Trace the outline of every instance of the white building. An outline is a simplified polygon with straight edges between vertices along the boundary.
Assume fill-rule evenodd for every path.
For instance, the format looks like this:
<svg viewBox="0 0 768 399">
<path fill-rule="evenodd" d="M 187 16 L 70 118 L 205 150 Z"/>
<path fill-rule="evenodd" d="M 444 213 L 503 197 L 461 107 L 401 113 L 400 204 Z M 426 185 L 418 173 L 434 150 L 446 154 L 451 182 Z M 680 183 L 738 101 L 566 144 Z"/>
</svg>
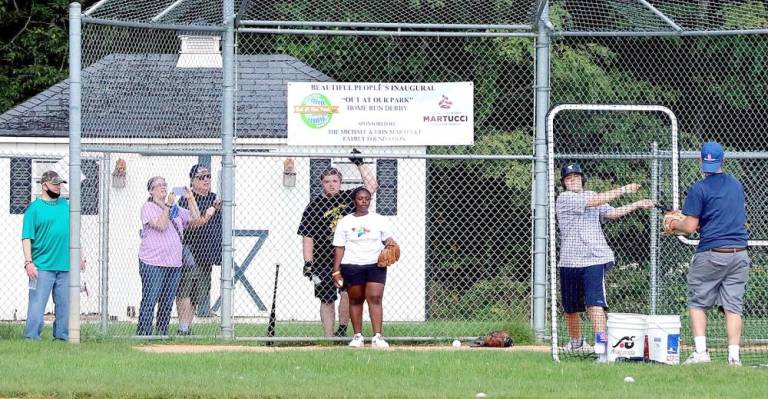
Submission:
<svg viewBox="0 0 768 399">
<path fill-rule="evenodd" d="M 111 54 L 83 67 L 83 145 L 93 148 L 190 149 L 188 156 L 157 156 L 96 151 L 82 154 L 84 161 L 82 243 L 90 268 L 82 275 L 89 292 L 82 295 L 82 313 L 100 313 L 100 269 L 107 270 L 109 315 L 115 320 L 136 320 L 127 316 L 129 306 L 138 309 L 142 292 L 138 271 L 139 211 L 147 197 L 146 182 L 154 175 L 163 175 L 171 186 L 189 185 L 188 169 L 197 162 L 212 164 L 214 191 L 220 192 L 220 157 L 198 156 L 195 150 L 220 148 L 221 72 L 214 54 L 212 64 L 181 62 L 179 54 Z M 318 320 L 318 302 L 313 296 L 311 283 L 302 276 L 301 237 L 295 233 L 302 213 L 311 196 L 320 193 L 319 179 L 311 178 L 330 165 L 342 168 L 348 188 L 361 184 L 359 175 L 345 157 L 352 148 L 328 147 L 320 148 L 290 147 L 286 146 L 286 83 L 293 81 L 329 81 L 333 79 L 288 55 L 238 55 L 237 70 L 235 218 L 235 263 L 244 269 L 245 280 L 236 281 L 233 311 L 236 317 L 263 318 L 271 304 L 275 264 L 281 264 L 277 306 L 279 320 Z M 8 206 L 0 237 L 8 244 L 0 262 L 3 278 L 0 291 L 0 321 L 26 318 L 27 286 L 20 241 L 23 210 L 39 189 L 35 178 L 68 151 L 68 81 L 63 81 L 0 116 L 0 200 Z M 426 171 L 425 160 L 365 159 L 379 179 L 380 189 L 374 198 L 377 211 L 390 217 L 402 249 L 403 259 L 390 270 L 385 298 L 385 321 L 420 321 L 425 319 L 425 245 Z M 292 187 L 283 186 L 283 157 L 256 157 L 264 152 L 309 153 L 338 153 L 340 158 L 295 157 L 297 183 Z M 111 171 L 101 167 L 100 162 L 111 167 L 119 157 L 128 163 L 125 187 L 114 187 L 108 183 Z M 219 267 L 214 269 L 212 305 L 219 296 Z M 99 188 L 108 190 L 108 205 L 100 197 Z M 413 154 L 425 154 L 425 147 L 409 147 Z M 108 226 L 107 242 L 102 242 L 100 231 Z M 389 149 L 378 147 L 375 152 L 386 153 Z M 375 150 L 360 147 L 364 154 Z M 108 208 L 108 218 L 99 216 Z M 109 253 L 100 253 L 106 244 Z"/>
</svg>

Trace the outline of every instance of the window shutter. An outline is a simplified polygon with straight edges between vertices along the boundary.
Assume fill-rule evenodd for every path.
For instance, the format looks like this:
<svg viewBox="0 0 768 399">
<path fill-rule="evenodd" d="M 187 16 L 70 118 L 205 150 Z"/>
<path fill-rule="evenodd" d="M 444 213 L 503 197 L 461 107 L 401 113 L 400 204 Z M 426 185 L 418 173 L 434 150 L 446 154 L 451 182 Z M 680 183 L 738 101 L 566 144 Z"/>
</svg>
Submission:
<svg viewBox="0 0 768 399">
<path fill-rule="evenodd" d="M 376 171 L 378 184 L 378 189 L 376 195 L 376 212 L 382 215 L 397 215 L 397 188 L 398 184 L 397 177 L 397 159 L 377 159 Z"/>
<path fill-rule="evenodd" d="M 99 185 L 100 171 L 99 164 L 97 160 L 86 159 L 81 161 L 81 173 L 87 177 L 81 184 L 81 210 L 83 215 L 98 215 L 99 209 Z"/>
<path fill-rule="evenodd" d="M 310 159 L 310 174 L 309 178 L 310 194 L 310 199 L 312 199 L 319 195 L 321 195 L 323 191 L 321 182 L 320 177 L 323 171 L 331 166 L 331 159 Z"/>
<path fill-rule="evenodd" d="M 12 158 L 10 161 L 10 214 L 23 214 L 30 202 L 32 194 L 32 185 L 31 181 L 32 169 L 32 158 Z"/>
</svg>

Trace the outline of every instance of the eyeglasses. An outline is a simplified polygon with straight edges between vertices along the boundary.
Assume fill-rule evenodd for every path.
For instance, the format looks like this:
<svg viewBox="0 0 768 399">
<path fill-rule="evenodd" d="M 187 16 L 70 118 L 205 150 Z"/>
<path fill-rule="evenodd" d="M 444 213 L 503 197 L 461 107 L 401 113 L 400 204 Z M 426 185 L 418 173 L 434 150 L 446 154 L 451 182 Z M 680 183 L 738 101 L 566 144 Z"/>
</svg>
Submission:
<svg viewBox="0 0 768 399">
<path fill-rule="evenodd" d="M 203 175 L 198 175 L 194 177 L 200 180 L 209 179 L 211 179 L 211 174 L 207 174 Z"/>
</svg>

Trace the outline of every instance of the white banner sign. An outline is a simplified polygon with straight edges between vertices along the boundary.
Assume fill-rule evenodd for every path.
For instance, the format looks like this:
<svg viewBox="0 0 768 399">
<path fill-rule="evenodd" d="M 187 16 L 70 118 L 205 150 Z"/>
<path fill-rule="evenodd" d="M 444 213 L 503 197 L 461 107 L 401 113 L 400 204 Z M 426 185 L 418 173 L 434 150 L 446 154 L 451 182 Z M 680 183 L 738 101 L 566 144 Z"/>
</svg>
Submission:
<svg viewBox="0 0 768 399">
<path fill-rule="evenodd" d="M 376 83 L 332 82 L 289 82 L 287 93 L 288 119 L 288 144 L 298 146 L 356 145 L 361 146 L 415 146 L 438 145 L 470 145 L 474 143 L 473 82 L 443 83 Z"/>
</svg>

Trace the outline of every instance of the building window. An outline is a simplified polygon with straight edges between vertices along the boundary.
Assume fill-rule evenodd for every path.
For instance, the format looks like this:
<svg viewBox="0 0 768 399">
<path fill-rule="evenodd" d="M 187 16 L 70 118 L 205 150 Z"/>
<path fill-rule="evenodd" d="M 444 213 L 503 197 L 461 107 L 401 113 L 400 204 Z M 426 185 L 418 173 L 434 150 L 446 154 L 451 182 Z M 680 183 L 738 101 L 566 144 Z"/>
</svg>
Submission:
<svg viewBox="0 0 768 399">
<path fill-rule="evenodd" d="M 28 158 L 11 158 L 10 163 L 10 214 L 23 214 L 29 204 L 32 193 L 31 168 L 32 159 Z"/>
<path fill-rule="evenodd" d="M 57 169 L 57 160 L 26 158 L 12 158 L 10 170 L 10 214 L 23 214 L 29 204 L 36 198 L 42 194 L 42 188 L 39 182 L 40 177 L 46 170 Z M 97 215 L 99 211 L 99 165 L 96 160 L 84 159 L 81 164 L 81 174 L 86 177 L 81 184 L 81 210 L 83 215 Z M 65 198 L 69 197 L 69 185 L 62 185 L 61 195 Z M 62 176 L 65 180 L 68 176 Z"/>
<path fill-rule="evenodd" d="M 396 159 L 379 159 L 376 163 L 376 173 L 379 186 L 376 196 L 376 212 L 382 215 L 389 215 L 387 216 L 397 215 L 398 183 L 398 164 Z"/>
<path fill-rule="evenodd" d="M 398 164 L 396 159 L 381 159 L 373 163 L 366 163 L 372 173 L 376 175 L 379 187 L 377 192 L 372 201 L 377 213 L 390 216 L 397 214 L 397 206 Z M 347 190 L 362 186 L 363 182 L 357 166 L 345 159 L 338 159 L 333 162 L 329 159 L 310 159 L 310 198 L 314 198 L 323 193 L 320 177 L 325 169 L 332 166 L 336 168 L 342 173 L 343 178 L 341 190 Z"/>
</svg>

